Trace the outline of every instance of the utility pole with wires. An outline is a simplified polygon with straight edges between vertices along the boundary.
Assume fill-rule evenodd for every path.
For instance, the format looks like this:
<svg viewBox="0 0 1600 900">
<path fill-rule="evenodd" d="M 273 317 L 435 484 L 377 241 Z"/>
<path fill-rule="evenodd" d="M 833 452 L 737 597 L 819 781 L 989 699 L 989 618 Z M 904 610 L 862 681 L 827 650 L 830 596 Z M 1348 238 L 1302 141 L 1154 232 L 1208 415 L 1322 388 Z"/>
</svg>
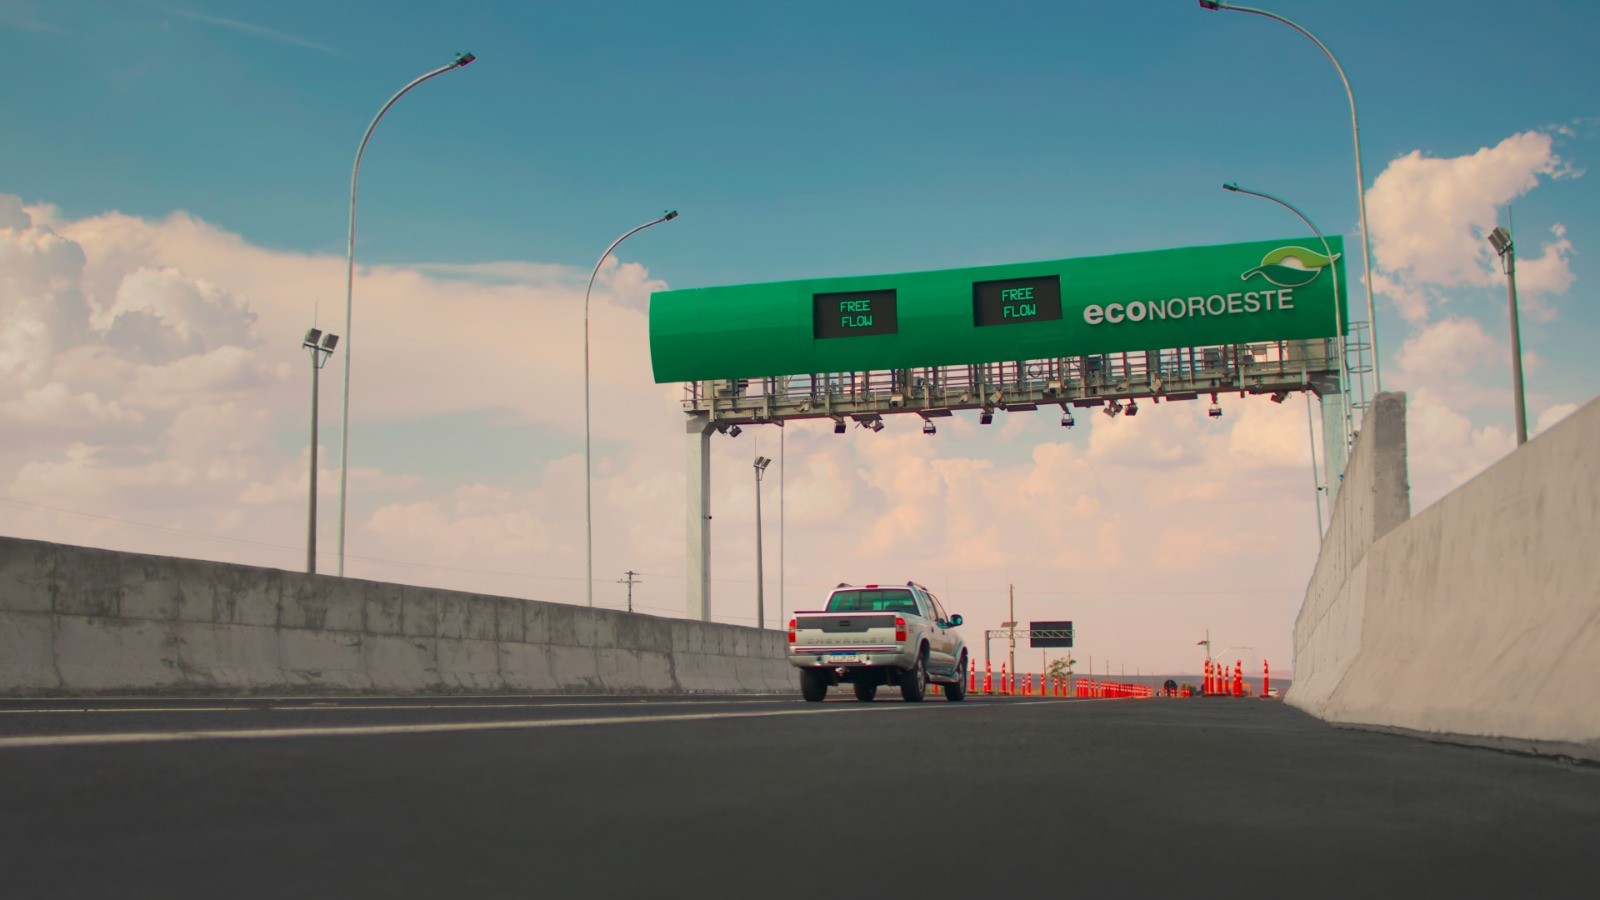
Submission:
<svg viewBox="0 0 1600 900">
<path fill-rule="evenodd" d="M 643 582 L 635 578 L 638 573 L 630 570 L 625 573 L 626 579 L 619 579 L 617 583 L 626 584 L 628 588 L 627 611 L 631 613 L 634 611 L 632 599 L 633 585 Z"/>
</svg>

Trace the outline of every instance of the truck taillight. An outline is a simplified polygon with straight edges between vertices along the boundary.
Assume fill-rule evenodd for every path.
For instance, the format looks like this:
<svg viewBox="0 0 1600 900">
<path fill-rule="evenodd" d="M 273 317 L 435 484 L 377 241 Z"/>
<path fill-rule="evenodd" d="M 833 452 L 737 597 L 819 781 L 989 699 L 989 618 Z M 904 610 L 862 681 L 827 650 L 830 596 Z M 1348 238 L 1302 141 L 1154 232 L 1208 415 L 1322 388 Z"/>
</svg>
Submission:
<svg viewBox="0 0 1600 900">
<path fill-rule="evenodd" d="M 902 642 L 907 639 L 906 620 L 902 617 L 897 616 L 895 622 L 895 641 Z"/>
<path fill-rule="evenodd" d="M 796 643 L 797 619 L 791 619 L 788 624 L 788 643 L 792 644 Z"/>
</svg>

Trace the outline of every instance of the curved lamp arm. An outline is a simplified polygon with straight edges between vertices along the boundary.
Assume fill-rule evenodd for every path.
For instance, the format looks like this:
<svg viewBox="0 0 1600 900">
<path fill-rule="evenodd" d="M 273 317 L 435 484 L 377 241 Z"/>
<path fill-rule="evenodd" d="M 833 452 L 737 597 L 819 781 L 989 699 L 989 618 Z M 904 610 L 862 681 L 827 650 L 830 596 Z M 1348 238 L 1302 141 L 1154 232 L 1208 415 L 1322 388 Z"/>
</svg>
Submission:
<svg viewBox="0 0 1600 900">
<path fill-rule="evenodd" d="M 590 348 L 589 325 L 590 295 L 599 270 L 615 248 L 629 237 L 649 227 L 674 219 L 680 214 L 675 210 L 667 210 L 659 217 L 633 228 L 614 240 L 599 257 L 586 287 L 584 302 L 584 408 L 586 563 L 586 593 L 588 605 L 593 607 L 592 476 L 592 457 L 590 427 Z"/>
<path fill-rule="evenodd" d="M 1364 178 L 1356 102 L 1347 75 L 1333 52 L 1311 32 L 1292 20 L 1271 12 L 1254 8 L 1231 5 L 1221 0 L 1198 0 L 1203 9 L 1234 11 L 1261 16 L 1289 26 L 1313 42 L 1326 56 L 1334 66 L 1346 91 L 1350 107 L 1358 197 L 1358 209 L 1362 243 L 1366 302 L 1372 353 L 1372 365 L 1374 393 L 1382 391 L 1380 359 L 1373 292 L 1370 243 L 1365 198 Z"/>
<path fill-rule="evenodd" d="M 452 70 L 466 66 L 475 60 L 474 53 L 457 53 L 454 61 L 417 77 L 398 91 L 382 106 L 365 131 L 358 148 L 351 174 L 348 230 L 347 237 L 347 286 L 342 410 L 341 415 L 341 436 L 338 543 L 338 576 L 344 576 L 350 381 L 350 361 L 353 308 L 353 258 L 356 229 L 357 190 L 360 165 L 368 142 L 379 122 L 392 106 L 407 93 L 424 82 Z"/>
</svg>

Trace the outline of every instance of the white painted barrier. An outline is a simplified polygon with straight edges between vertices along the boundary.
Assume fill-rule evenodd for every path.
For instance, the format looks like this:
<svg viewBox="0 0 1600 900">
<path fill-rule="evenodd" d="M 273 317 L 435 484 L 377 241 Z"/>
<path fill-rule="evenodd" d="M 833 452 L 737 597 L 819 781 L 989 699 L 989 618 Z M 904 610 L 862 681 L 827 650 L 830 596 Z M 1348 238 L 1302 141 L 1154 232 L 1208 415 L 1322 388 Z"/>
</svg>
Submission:
<svg viewBox="0 0 1600 900">
<path fill-rule="evenodd" d="M 1295 632 L 1295 681 L 1285 700 L 1331 722 L 1394 730 L 1540 753 L 1600 760 L 1600 490 L 1600 400 L 1593 401 L 1410 520 L 1394 521 L 1405 491 L 1403 396 L 1380 394 L 1364 423 Z"/>
<path fill-rule="evenodd" d="M 795 690 L 798 680 L 786 659 L 785 633 L 563 605 L 210 562 L 141 555 L 0 537 L 0 695 L 231 692 L 554 692 L 754 692 Z"/>
</svg>

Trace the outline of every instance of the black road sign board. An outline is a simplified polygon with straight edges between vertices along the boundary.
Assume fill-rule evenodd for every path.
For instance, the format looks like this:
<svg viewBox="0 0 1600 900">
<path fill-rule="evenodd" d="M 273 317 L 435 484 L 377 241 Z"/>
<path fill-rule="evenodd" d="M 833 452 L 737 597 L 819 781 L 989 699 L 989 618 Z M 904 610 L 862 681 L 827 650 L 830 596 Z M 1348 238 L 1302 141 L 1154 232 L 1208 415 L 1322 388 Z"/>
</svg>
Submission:
<svg viewBox="0 0 1600 900">
<path fill-rule="evenodd" d="M 1069 621 L 1034 621 L 1029 623 L 1030 637 L 1030 646 L 1034 648 L 1071 648 L 1073 644 L 1073 623 Z"/>
</svg>

